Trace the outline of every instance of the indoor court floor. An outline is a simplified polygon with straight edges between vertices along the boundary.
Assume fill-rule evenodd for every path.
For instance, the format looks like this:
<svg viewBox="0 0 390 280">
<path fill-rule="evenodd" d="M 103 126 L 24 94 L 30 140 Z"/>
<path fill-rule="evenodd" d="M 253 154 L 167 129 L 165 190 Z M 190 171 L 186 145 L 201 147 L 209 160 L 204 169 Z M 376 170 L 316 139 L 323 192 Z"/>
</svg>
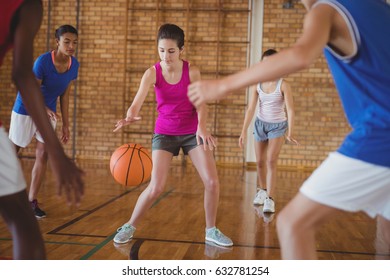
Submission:
<svg viewBox="0 0 390 280">
<path fill-rule="evenodd" d="M 192 164 L 180 165 L 172 165 L 165 191 L 152 207 L 137 229 L 132 242 L 122 245 L 115 245 L 112 240 L 118 227 L 128 220 L 137 199 L 145 185 L 131 188 L 122 186 L 116 183 L 110 174 L 108 161 L 81 161 L 77 163 L 85 172 L 86 194 L 79 208 L 68 208 L 64 199 L 56 196 L 53 178 L 49 168 L 38 198 L 42 209 L 47 212 L 47 217 L 38 220 L 45 242 L 48 259 L 55 260 L 203 260 L 211 259 L 228 260 L 253 260 L 260 259 L 269 260 L 280 259 L 280 249 L 276 233 L 275 218 L 279 211 L 294 195 L 302 183 L 311 173 L 306 171 L 279 170 L 275 214 L 264 216 L 261 207 L 254 207 L 252 203 L 256 190 L 256 171 L 243 168 L 218 166 L 221 189 L 217 223 L 218 228 L 233 240 L 234 246 L 230 248 L 222 248 L 204 242 L 205 223 L 203 205 L 203 186 Z M 334 220 L 322 227 L 317 236 L 317 251 L 320 259 L 335 260 L 357 260 L 390 259 L 389 246 L 382 242 L 381 233 L 377 228 L 377 221 L 369 219 L 364 213 L 347 214 L 340 212 Z M 0 259 L 12 259 L 12 241 L 9 233 L 1 219 L 0 224 Z M 22 158 L 21 162 L 27 182 L 30 181 L 33 159 Z"/>
</svg>

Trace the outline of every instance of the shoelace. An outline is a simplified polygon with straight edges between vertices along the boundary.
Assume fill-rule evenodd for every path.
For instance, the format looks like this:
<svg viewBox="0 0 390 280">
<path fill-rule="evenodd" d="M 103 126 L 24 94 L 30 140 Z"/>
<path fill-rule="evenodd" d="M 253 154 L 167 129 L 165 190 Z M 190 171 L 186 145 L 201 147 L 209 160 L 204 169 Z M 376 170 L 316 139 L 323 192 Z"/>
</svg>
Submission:
<svg viewBox="0 0 390 280">
<path fill-rule="evenodd" d="M 131 226 L 127 225 L 125 225 L 123 226 L 118 228 L 117 231 L 117 232 L 126 231 L 131 229 Z"/>
</svg>

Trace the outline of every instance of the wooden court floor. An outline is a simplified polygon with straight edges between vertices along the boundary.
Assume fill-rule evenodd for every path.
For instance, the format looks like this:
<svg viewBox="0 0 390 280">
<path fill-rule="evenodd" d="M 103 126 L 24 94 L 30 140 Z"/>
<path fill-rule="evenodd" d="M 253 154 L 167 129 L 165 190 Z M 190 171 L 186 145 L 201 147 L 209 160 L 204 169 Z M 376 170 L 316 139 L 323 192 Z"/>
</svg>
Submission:
<svg viewBox="0 0 390 280">
<path fill-rule="evenodd" d="M 275 227 L 275 216 L 278 212 L 294 195 L 303 181 L 309 176 L 311 172 L 279 170 L 277 194 L 275 198 L 276 204 L 276 214 L 268 216 L 263 215 L 260 207 L 253 207 L 252 201 L 256 191 L 256 172 L 242 168 L 218 167 L 221 186 L 220 202 L 217 220 L 217 226 L 234 241 L 233 248 L 220 248 L 204 242 L 204 232 L 205 224 L 203 206 L 203 186 L 194 168 L 190 165 L 173 165 L 164 193 L 151 208 L 143 221 L 139 226 L 132 241 L 124 245 L 115 245 L 112 240 L 118 227 L 128 220 L 137 198 L 145 186 L 131 188 L 118 185 L 111 176 L 108 161 L 82 161 L 77 164 L 85 170 L 86 194 L 79 208 L 68 208 L 62 199 L 56 198 L 52 175 L 49 168 L 39 196 L 41 208 L 46 211 L 48 217 L 38 220 L 45 242 L 48 259 L 57 260 L 125 260 L 130 259 L 151 260 L 204 260 L 211 259 L 248 260 L 263 259 L 267 260 L 280 259 L 280 250 Z M 377 228 L 377 221 L 370 219 L 362 213 L 351 214 L 339 213 L 333 221 L 323 226 L 317 235 L 317 251 L 320 259 L 335 260 L 359 260 L 390 259 L 389 246 L 382 241 L 381 233 Z M 12 241 L 4 223 L 0 219 L 0 259 L 12 259 Z M 31 178 L 32 159 L 21 159 L 27 183 Z"/>
</svg>

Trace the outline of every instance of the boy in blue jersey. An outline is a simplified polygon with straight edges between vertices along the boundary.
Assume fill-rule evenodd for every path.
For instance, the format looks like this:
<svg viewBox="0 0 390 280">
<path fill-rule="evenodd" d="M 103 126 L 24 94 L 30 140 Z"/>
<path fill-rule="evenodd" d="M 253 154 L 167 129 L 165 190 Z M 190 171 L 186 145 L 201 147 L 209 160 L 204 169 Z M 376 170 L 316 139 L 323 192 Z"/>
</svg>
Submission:
<svg viewBox="0 0 390 280">
<path fill-rule="evenodd" d="M 278 217 L 277 222 L 278 235 L 284 259 L 316 259 L 315 235 L 317 228 L 327 221 L 339 210 L 352 212 L 363 211 L 371 217 L 380 219 L 388 243 L 390 238 L 390 81 L 390 33 L 388 29 L 390 25 L 390 6 L 383 0 L 301 0 L 308 12 L 305 17 L 302 35 L 293 46 L 278 53 L 246 70 L 219 80 L 197 82 L 190 85 L 188 94 L 191 101 L 197 106 L 209 101 L 219 99 L 240 88 L 262 82 L 276 79 L 306 68 L 324 51 L 347 117 L 352 129 L 338 150 L 332 153 L 301 187 L 300 191 L 283 210 Z"/>
<path fill-rule="evenodd" d="M 70 134 L 69 127 L 69 94 L 72 82 L 77 78 L 79 66 L 78 61 L 73 56 L 76 48 L 78 37 L 78 33 L 76 29 L 69 25 L 63 25 L 57 29 L 55 34 L 57 45 L 57 49 L 43 54 L 37 58 L 32 69 L 39 83 L 46 107 L 46 111 L 53 127 L 55 129 L 58 117 L 56 110 L 58 97 L 59 96 L 62 119 L 62 135 L 61 140 L 64 144 L 68 142 Z M 44 141 L 23 103 L 22 96 L 18 93 L 12 112 L 9 135 L 10 140 L 16 145 L 18 151 L 28 145 L 34 136 L 37 140 L 36 145 L 36 158 L 32 172 L 31 182 L 29 190 L 29 199 L 36 218 L 43 218 L 47 214 L 38 206 L 37 195 L 45 174 L 48 156 L 45 147 Z"/>
</svg>

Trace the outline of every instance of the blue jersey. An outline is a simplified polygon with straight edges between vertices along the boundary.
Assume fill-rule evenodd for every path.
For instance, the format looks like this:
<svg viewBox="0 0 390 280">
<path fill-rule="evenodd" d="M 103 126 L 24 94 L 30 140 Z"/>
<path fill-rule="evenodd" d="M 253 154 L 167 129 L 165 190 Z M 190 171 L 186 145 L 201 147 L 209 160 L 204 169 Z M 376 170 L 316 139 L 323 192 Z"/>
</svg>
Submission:
<svg viewBox="0 0 390 280">
<path fill-rule="evenodd" d="M 71 57 L 71 61 L 70 68 L 66 72 L 62 73 L 58 73 L 54 65 L 51 52 L 48 52 L 38 57 L 35 62 L 33 67 L 33 71 L 37 79 L 41 80 L 42 82 L 40 87 L 41 89 L 46 107 L 47 107 L 54 112 L 56 112 L 56 108 L 57 102 L 58 97 L 64 94 L 70 83 L 72 81 L 76 79 L 78 75 L 79 64 L 75 57 Z M 28 113 L 23 103 L 22 98 L 19 92 L 18 92 L 14 106 L 13 111 L 19 114 L 28 115 Z"/>
<path fill-rule="evenodd" d="M 390 30 L 390 6 L 381 0 L 360 0 L 356 1 L 346 0 L 319 0 L 315 5 L 327 4 L 333 6 L 344 18 L 348 25 L 357 51 L 349 57 L 340 56 L 329 44 L 325 50 L 325 56 L 334 78 L 347 119 L 353 129 L 339 148 L 339 152 L 347 156 L 375 164 L 390 167 Z"/>
</svg>

